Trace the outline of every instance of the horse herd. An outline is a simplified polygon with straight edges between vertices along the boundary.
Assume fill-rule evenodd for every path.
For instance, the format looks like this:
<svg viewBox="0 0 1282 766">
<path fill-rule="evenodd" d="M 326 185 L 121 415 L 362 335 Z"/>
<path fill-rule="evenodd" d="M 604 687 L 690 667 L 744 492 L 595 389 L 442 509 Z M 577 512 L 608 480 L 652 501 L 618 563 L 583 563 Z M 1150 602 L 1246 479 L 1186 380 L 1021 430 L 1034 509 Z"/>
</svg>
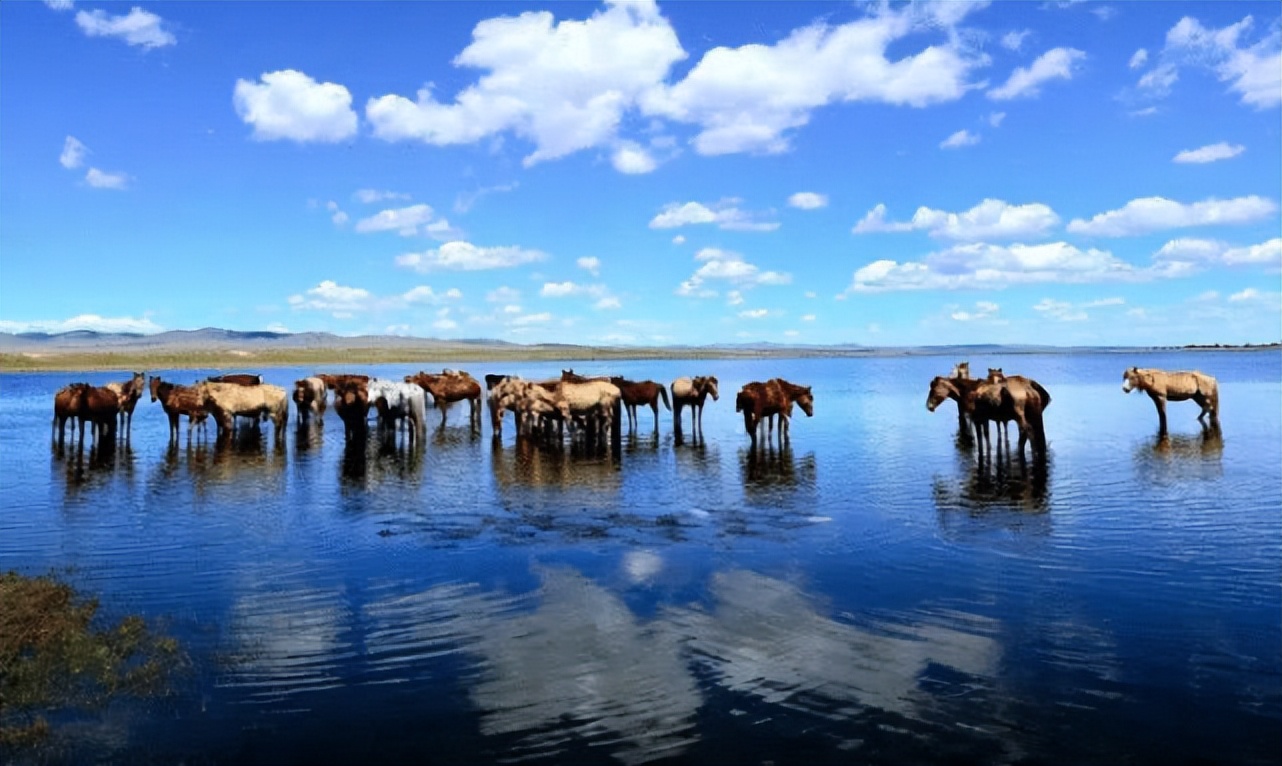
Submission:
<svg viewBox="0 0 1282 766">
<path fill-rule="evenodd" d="M 213 376 L 193 385 L 180 385 L 138 372 L 128 380 L 99 387 L 84 383 L 71 384 L 55 392 L 53 427 L 58 445 L 63 445 L 67 421 L 79 421 L 79 444 L 83 448 L 85 424 L 91 424 L 94 441 L 116 439 L 118 428 L 128 440 L 135 406 L 146 390 L 168 416 L 170 441 L 178 441 L 180 417 L 187 416 L 189 442 L 195 429 L 206 435 L 206 422 L 212 414 L 220 440 L 234 435 L 238 418 L 246 418 L 254 429 L 270 418 L 277 441 L 283 440 L 292 397 L 299 427 L 322 423 L 331 400 L 348 440 L 366 439 L 371 411 L 375 414 L 378 437 L 394 439 L 403 432 L 407 441 L 416 442 L 425 430 L 428 396 L 445 426 L 449 405 L 467 401 L 472 431 L 480 432 L 482 385 L 467 372 L 446 369 L 439 373 L 417 372 L 398 381 L 354 374 L 319 374 L 297 380 L 291 396 L 282 387 L 264 383 L 260 375 L 236 374 Z M 659 426 L 658 401 L 673 412 L 675 433 L 682 434 L 683 408 L 690 407 L 693 438 L 702 439 L 702 413 L 707 399 L 720 399 L 716 376 L 681 377 L 668 386 L 652 381 L 634 381 L 615 376 L 587 377 L 565 369 L 559 378 L 534 381 L 511 375 L 485 374 L 486 396 L 494 437 L 501 437 L 505 413 L 512 412 L 518 435 L 563 440 L 566 425 L 592 442 L 608 435 L 616 447 L 626 407 L 628 430 L 637 429 L 637 407 L 648 406 L 653 412 L 655 434 Z M 967 361 L 959 363 L 948 376 L 936 376 L 931 382 L 926 406 L 932 413 L 946 398 L 957 402 L 959 433 L 980 445 L 980 459 L 993 448 L 987 425 L 995 421 L 1000 435 L 1009 422 L 1015 422 L 1019 431 L 1018 454 L 1022 460 L 1025 445 L 1031 443 L 1033 458 L 1045 458 L 1046 442 L 1043 413 L 1052 400 L 1047 390 L 1035 380 L 990 367 L 986 378 L 971 378 Z M 794 404 L 810 418 L 815 413 L 812 388 L 775 378 L 743 385 L 734 400 L 755 451 L 762 431 L 768 444 L 775 440 L 776 420 L 779 446 L 789 439 Z M 1123 391 L 1142 390 L 1150 395 L 1158 411 L 1161 434 L 1166 434 L 1165 402 L 1191 399 L 1203 408 L 1197 419 L 1218 424 L 1218 387 L 1214 378 L 1200 372 L 1170 372 L 1132 367 L 1124 372 Z"/>
</svg>

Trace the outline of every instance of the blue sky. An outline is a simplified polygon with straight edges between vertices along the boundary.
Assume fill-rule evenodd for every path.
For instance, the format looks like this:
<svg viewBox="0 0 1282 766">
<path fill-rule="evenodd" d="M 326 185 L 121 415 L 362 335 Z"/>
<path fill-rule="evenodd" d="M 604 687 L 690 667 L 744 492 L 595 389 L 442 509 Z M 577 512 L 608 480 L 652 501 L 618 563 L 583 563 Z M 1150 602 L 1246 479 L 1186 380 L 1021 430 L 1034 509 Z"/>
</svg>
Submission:
<svg viewBox="0 0 1282 766">
<path fill-rule="evenodd" d="M 1282 31 L 1277 3 L 511 3 L 197 3 L 7 2 L 0 6 L 0 331 L 91 329 L 151 332 L 205 327 L 607 344 L 791 343 L 909 345 L 975 342 L 1126 345 L 1273 341 L 1282 336 L 1280 198 L 1282 194 Z"/>
</svg>

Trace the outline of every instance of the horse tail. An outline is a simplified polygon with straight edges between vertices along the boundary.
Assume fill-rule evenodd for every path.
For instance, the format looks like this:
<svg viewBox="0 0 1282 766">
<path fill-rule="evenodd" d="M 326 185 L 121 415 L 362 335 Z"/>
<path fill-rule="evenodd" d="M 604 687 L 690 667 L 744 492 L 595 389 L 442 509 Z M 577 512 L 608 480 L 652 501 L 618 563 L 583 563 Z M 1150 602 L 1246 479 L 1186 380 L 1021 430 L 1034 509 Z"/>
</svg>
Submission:
<svg viewBox="0 0 1282 766">
<path fill-rule="evenodd" d="M 1035 381 L 1030 380 L 1030 384 L 1037 392 L 1041 400 L 1041 411 L 1048 407 L 1051 402 L 1051 397 L 1044 387 Z"/>
<path fill-rule="evenodd" d="M 658 389 L 660 395 L 661 395 L 665 408 L 669 411 L 672 409 L 670 403 L 668 394 L 665 387 L 659 384 Z"/>
</svg>

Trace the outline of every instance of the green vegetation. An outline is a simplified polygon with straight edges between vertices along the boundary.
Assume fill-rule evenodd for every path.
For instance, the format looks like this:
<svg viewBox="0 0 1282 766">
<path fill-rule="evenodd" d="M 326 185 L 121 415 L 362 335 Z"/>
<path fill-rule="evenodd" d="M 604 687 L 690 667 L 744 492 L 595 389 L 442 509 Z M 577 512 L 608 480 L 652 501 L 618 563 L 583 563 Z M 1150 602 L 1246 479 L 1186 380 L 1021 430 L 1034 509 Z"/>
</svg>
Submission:
<svg viewBox="0 0 1282 766">
<path fill-rule="evenodd" d="M 124 695 L 149 696 L 165 693 L 182 659 L 177 641 L 153 633 L 139 616 L 128 616 L 115 625 L 97 631 L 93 625 L 98 608 L 97 600 L 79 598 L 71 586 L 49 577 L 27 578 L 11 571 L 0 576 L 0 750 L 36 745 L 48 736 L 51 726 L 39 713 L 75 708 L 86 709 L 100 707 L 113 698 Z"/>
</svg>

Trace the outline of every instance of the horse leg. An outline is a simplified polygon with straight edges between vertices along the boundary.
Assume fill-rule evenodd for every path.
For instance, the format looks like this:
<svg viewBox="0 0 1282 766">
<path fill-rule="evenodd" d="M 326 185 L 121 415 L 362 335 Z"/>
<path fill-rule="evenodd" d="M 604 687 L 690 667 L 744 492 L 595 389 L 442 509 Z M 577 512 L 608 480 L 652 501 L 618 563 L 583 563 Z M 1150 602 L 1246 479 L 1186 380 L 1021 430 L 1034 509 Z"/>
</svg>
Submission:
<svg viewBox="0 0 1282 766">
<path fill-rule="evenodd" d="M 1154 403 L 1159 417 L 1159 435 L 1167 435 L 1167 421 L 1165 408 L 1166 402 L 1165 397 L 1153 393 L 1152 398 Z"/>
</svg>

